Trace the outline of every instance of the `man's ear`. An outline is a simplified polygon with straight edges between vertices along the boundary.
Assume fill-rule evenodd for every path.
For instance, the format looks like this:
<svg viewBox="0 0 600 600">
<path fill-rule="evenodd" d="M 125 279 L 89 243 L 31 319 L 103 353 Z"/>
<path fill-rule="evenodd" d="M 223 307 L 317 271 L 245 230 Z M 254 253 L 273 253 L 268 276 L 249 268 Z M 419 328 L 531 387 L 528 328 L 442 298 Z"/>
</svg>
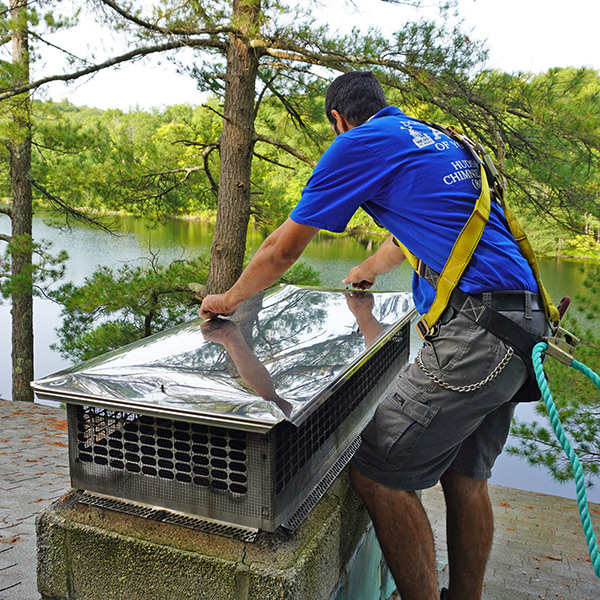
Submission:
<svg viewBox="0 0 600 600">
<path fill-rule="evenodd" d="M 340 114 L 336 109 L 331 110 L 331 114 L 335 121 L 335 131 L 337 135 L 348 131 L 355 127 L 349 123 L 344 116 Z"/>
</svg>

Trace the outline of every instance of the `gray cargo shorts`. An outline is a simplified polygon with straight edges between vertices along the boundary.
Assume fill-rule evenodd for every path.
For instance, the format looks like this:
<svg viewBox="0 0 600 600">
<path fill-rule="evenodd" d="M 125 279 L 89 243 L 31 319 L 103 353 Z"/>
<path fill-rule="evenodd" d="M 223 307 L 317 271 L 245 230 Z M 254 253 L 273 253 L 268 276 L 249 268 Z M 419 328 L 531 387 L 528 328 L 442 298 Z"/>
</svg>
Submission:
<svg viewBox="0 0 600 600">
<path fill-rule="evenodd" d="M 451 307 L 443 313 L 435 333 L 420 349 L 422 367 L 416 361 L 404 367 L 362 434 L 362 443 L 352 461 L 352 466 L 369 478 L 393 489 L 417 490 L 435 486 L 446 470 L 451 469 L 474 479 L 488 479 L 491 475 L 491 470 L 507 439 L 515 406 L 511 400 L 527 378 L 527 368 L 515 352 L 511 357 L 508 345 Z M 543 310 L 534 310 L 527 314 L 523 311 L 507 311 L 501 313 L 531 333 L 541 336 L 549 335 L 548 324 Z"/>
</svg>

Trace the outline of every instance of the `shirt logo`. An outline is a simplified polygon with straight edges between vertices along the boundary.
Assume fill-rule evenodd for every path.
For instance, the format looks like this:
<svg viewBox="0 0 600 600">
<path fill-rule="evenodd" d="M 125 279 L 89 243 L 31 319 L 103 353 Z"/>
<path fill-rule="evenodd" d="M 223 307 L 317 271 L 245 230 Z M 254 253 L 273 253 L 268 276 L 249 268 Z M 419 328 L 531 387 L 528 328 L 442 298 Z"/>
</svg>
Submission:
<svg viewBox="0 0 600 600">
<path fill-rule="evenodd" d="M 457 182 L 468 180 L 470 180 L 473 187 L 478 191 L 481 187 L 481 177 L 478 164 L 475 160 L 470 159 L 466 160 L 461 160 L 450 162 L 455 171 L 443 177 L 443 180 L 446 185 L 451 185 Z"/>
<path fill-rule="evenodd" d="M 442 132 L 432 127 L 425 125 L 427 132 L 420 129 L 416 129 L 414 121 L 404 120 L 400 120 L 399 125 L 402 130 L 408 131 L 413 143 L 420 149 L 431 146 L 435 146 L 438 151 L 442 152 L 456 148 L 463 148 L 460 143 L 452 139 Z M 470 159 L 451 161 L 452 171 L 443 177 L 443 181 L 445 185 L 450 186 L 456 183 L 468 180 L 477 191 L 481 188 L 481 179 L 479 167 L 476 161 Z"/>
</svg>

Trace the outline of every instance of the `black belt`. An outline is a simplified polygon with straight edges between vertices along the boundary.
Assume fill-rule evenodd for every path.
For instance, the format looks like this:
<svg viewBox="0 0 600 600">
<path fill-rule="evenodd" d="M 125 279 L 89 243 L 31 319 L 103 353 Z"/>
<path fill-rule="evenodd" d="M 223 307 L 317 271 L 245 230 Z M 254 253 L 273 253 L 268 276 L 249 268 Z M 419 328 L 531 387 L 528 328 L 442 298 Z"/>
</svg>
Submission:
<svg viewBox="0 0 600 600">
<path fill-rule="evenodd" d="M 474 294 L 470 294 L 471 297 L 497 311 L 525 311 L 526 313 L 530 311 L 541 311 L 545 309 L 541 296 L 527 291 L 518 290 L 514 291 L 499 291 L 485 292 Z M 433 288 L 437 288 L 439 277 L 439 273 L 421 261 L 419 261 L 417 268 L 417 274 L 428 282 Z M 455 288 L 453 293 L 465 294 L 459 288 Z M 464 300 L 464 295 L 460 297 Z M 491 294 L 491 303 L 489 299 Z"/>
<path fill-rule="evenodd" d="M 527 291 L 496 291 L 475 294 L 471 294 L 471 297 L 476 299 L 484 304 L 488 304 L 487 300 L 489 300 L 489 306 L 494 310 L 499 311 L 525 311 L 526 313 L 530 311 L 544 311 L 545 309 L 541 296 Z"/>
</svg>

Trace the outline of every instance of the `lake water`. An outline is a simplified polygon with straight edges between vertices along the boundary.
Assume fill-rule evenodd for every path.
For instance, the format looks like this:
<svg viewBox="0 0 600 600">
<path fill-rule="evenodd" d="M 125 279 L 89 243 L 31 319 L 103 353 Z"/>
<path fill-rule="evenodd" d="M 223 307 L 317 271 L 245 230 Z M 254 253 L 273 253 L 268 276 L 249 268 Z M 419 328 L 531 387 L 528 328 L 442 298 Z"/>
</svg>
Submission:
<svg viewBox="0 0 600 600">
<path fill-rule="evenodd" d="M 123 216 L 118 237 L 75 224 L 71 230 L 59 229 L 49 224 L 42 215 L 34 217 L 34 235 L 37 240 L 44 239 L 52 241 L 54 250 L 66 249 L 70 257 L 65 280 L 80 283 L 100 265 L 117 268 L 126 262 L 143 261 L 150 251 L 159 252 L 160 260 L 165 262 L 184 257 L 191 257 L 210 252 L 212 228 L 209 224 L 192 220 L 173 220 L 152 229 L 145 220 Z M 308 247 L 301 259 L 320 272 L 322 285 L 341 287 L 341 282 L 351 267 L 361 262 L 376 248 L 378 241 L 365 236 L 332 236 L 321 233 Z M 543 469 L 531 467 L 523 460 L 503 454 L 497 462 L 492 483 L 575 498 L 575 483 L 558 484 Z M 55 372 L 71 364 L 48 347 L 56 340 L 56 328 L 60 326 L 60 308 L 49 301 L 37 298 L 34 303 L 35 359 L 36 379 Z M 554 259 L 542 259 L 540 265 L 546 286 L 555 300 L 565 295 L 573 296 L 581 291 L 586 263 Z M 11 391 L 10 370 L 10 307 L 5 303 L 0 308 L 0 398 L 10 398 Z M 412 271 L 407 263 L 395 271 L 378 278 L 377 289 L 388 290 L 410 290 Z M 247 248 L 255 250 L 267 234 L 262 230 L 250 230 Z M 533 410 L 531 405 L 518 405 L 517 414 L 522 419 L 533 419 Z M 600 503 L 600 485 L 588 493 L 590 500 Z M 8 234 L 8 225 L 5 219 L 0 221 L 0 232 Z M 419 341 L 415 333 L 411 341 L 413 353 L 418 347 Z"/>
</svg>

